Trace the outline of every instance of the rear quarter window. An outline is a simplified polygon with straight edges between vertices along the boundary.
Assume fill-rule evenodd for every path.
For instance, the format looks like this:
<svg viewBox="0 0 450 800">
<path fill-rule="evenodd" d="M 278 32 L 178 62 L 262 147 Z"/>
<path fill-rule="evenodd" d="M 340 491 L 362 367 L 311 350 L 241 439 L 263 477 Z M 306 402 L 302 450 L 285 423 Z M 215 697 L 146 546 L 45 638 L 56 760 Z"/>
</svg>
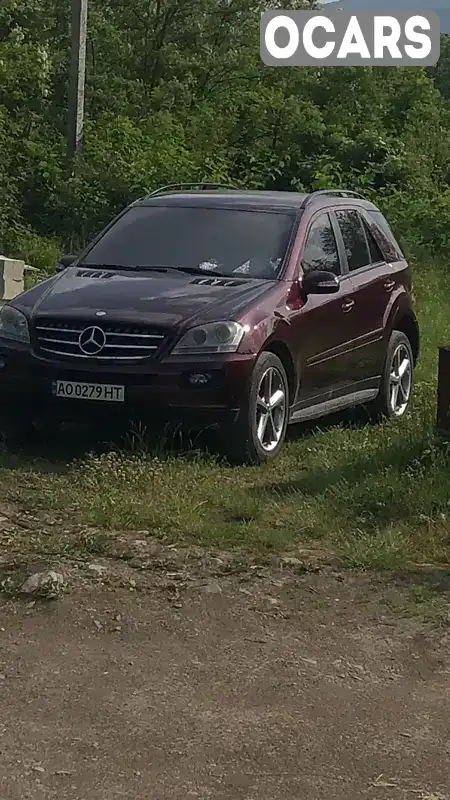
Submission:
<svg viewBox="0 0 450 800">
<path fill-rule="evenodd" d="M 384 216 L 380 211 L 369 210 L 369 215 L 373 220 L 383 236 L 384 242 L 383 241 L 384 247 L 383 248 L 389 256 L 389 261 L 403 260 L 405 256 L 388 222 Z"/>
</svg>

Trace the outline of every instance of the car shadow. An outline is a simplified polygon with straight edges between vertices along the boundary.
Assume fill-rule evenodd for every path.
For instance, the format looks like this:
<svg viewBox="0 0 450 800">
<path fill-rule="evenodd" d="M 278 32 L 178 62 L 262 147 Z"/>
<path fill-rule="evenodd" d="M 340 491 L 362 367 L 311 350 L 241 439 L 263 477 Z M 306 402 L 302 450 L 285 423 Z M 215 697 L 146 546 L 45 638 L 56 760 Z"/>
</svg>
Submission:
<svg viewBox="0 0 450 800">
<path fill-rule="evenodd" d="M 407 441 L 396 444 L 377 452 L 376 457 L 372 453 L 364 454 L 357 458 L 353 452 L 351 459 L 347 461 L 341 461 L 333 468 L 327 467 L 323 469 L 309 469 L 292 480 L 265 484 L 265 491 L 281 495 L 300 491 L 311 496 L 319 495 L 327 489 L 337 484 L 349 482 L 355 484 L 366 481 L 369 476 L 384 472 L 386 468 L 393 465 L 401 472 L 422 458 L 429 447 L 429 443 L 419 439 L 415 442 Z M 436 435 L 436 447 L 441 448 L 441 440 Z M 321 431 L 326 430 L 322 426 Z"/>
<path fill-rule="evenodd" d="M 73 463 L 93 454 L 100 454 L 115 450 L 131 453 L 144 453 L 148 455 L 181 456 L 185 458 L 203 458 L 227 463 L 221 454 L 218 431 L 212 427 L 199 430 L 190 429 L 183 425 L 172 423 L 142 421 L 138 418 L 130 420 L 122 417 L 107 417 L 90 423 L 86 420 L 53 427 L 48 424 L 42 429 L 27 434 L 17 441 L 9 439 L 8 432 L 0 436 L 0 468 L 23 470 L 27 463 L 36 472 L 59 474 L 69 471 Z M 358 428 L 367 424 L 369 418 L 363 407 L 335 414 L 319 421 L 306 422 L 289 426 L 286 439 L 290 441 L 312 436 L 319 430 L 324 431 L 335 427 Z"/>
<path fill-rule="evenodd" d="M 220 440 L 217 429 L 213 427 L 199 430 L 159 420 L 155 422 L 119 417 L 96 418 L 93 422 L 76 420 L 69 424 L 53 426 L 47 423 L 45 428 L 29 433 L 18 440 L 10 440 L 7 431 L 0 435 L 0 468 L 22 469 L 27 461 L 37 471 L 59 474 L 69 470 L 73 462 L 84 458 L 91 454 L 100 454 L 115 450 L 153 455 L 167 455 L 212 459 L 227 463 L 220 451 Z M 363 406 L 334 414 L 320 420 L 293 424 L 288 427 L 286 438 L 287 442 L 314 436 L 319 430 L 323 432 L 340 426 L 350 429 L 365 427 L 371 419 Z"/>
<path fill-rule="evenodd" d="M 286 441 L 292 441 L 310 437 L 318 432 L 325 432 L 341 426 L 346 429 L 361 429 L 371 423 L 371 418 L 369 413 L 363 405 L 355 408 L 334 413 L 322 418 L 313 420 L 295 423 L 288 426 L 286 437 Z"/>
<path fill-rule="evenodd" d="M 0 468 L 12 470 L 22 470 L 28 466 L 36 472 L 51 474 L 62 474 L 69 471 L 74 463 L 92 455 L 99 455 L 113 450 L 131 454 L 145 453 L 150 456 L 165 455 L 189 457 L 210 457 L 214 454 L 215 436 L 210 430 L 194 431 L 181 426 L 156 423 L 147 423 L 119 419 L 113 420 L 96 421 L 93 425 L 76 423 L 49 429 L 37 430 L 17 440 L 10 440 L 7 435 L 0 439 Z"/>
</svg>

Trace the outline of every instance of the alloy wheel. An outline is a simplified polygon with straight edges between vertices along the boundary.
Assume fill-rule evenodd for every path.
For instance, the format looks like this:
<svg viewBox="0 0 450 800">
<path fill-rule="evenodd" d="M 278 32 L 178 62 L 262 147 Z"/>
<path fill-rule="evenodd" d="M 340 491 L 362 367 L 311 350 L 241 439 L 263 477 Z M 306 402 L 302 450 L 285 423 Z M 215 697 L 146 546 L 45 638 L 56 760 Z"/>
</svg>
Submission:
<svg viewBox="0 0 450 800">
<path fill-rule="evenodd" d="M 269 452 L 275 449 L 282 437 L 286 419 L 287 409 L 287 402 L 285 384 L 282 375 L 276 367 L 271 366 L 266 369 L 261 378 L 258 387 L 256 405 L 256 430 L 259 443 L 264 451 Z"/>
<path fill-rule="evenodd" d="M 392 414 L 399 417 L 403 415 L 407 408 L 410 399 L 412 384 L 412 374 L 413 370 L 410 352 L 404 344 L 399 344 L 395 350 L 392 357 L 389 381 L 389 402 Z"/>
</svg>

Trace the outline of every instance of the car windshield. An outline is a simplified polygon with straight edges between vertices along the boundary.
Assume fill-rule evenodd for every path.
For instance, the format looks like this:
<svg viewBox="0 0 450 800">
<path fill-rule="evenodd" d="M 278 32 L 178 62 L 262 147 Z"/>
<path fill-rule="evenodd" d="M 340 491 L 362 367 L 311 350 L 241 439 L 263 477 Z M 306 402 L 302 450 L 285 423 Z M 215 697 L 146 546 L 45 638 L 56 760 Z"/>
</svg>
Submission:
<svg viewBox="0 0 450 800">
<path fill-rule="evenodd" d="M 135 206 L 126 211 L 83 257 L 82 262 L 85 266 L 119 267 L 140 269 L 149 268 L 175 268 L 199 273 L 271 279 L 277 278 L 286 253 L 295 219 L 295 214 L 240 209 L 169 206 Z"/>
</svg>

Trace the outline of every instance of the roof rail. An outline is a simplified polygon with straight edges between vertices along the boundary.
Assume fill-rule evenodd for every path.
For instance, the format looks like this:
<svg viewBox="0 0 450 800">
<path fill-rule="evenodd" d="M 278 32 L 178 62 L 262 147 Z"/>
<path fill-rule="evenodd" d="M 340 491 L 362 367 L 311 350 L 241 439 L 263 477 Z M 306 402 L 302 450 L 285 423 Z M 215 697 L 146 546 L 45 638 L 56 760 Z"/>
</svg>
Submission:
<svg viewBox="0 0 450 800">
<path fill-rule="evenodd" d="M 345 198 L 346 197 L 354 197 L 360 199 L 365 199 L 361 194 L 353 191 L 347 190 L 328 189 L 326 190 L 319 190 L 311 193 L 305 198 L 304 205 L 306 205 L 317 197 L 324 196 L 332 196 Z"/>
<path fill-rule="evenodd" d="M 192 183 L 180 183 L 170 184 L 159 188 L 146 196 L 149 197 L 153 197 L 175 191 L 191 190 L 196 189 L 203 191 L 222 189 L 237 190 L 237 187 L 227 184 L 202 182 L 196 182 Z"/>
</svg>

